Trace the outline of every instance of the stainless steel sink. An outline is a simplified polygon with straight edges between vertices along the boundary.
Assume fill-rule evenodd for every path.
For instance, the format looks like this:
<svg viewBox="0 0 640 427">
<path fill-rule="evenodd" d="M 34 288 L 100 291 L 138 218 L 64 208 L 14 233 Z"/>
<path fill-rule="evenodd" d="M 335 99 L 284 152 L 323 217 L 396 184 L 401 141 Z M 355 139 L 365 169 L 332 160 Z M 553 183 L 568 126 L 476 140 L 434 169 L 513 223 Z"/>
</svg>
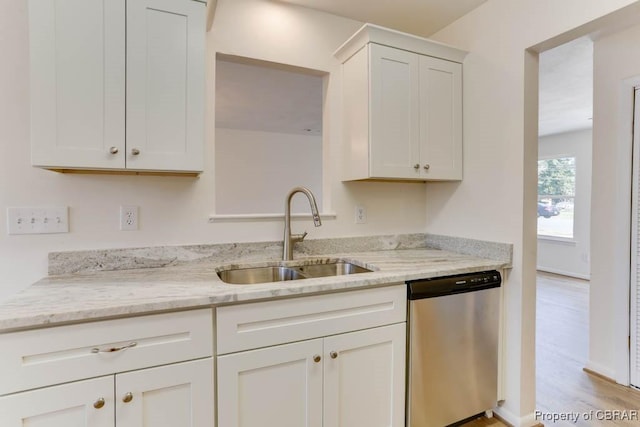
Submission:
<svg viewBox="0 0 640 427">
<path fill-rule="evenodd" d="M 227 283 L 234 284 L 253 284 L 293 280 L 304 278 L 300 272 L 286 267 L 277 266 L 275 267 L 259 267 L 253 268 L 231 269 L 220 271 L 217 273 L 221 280 Z"/>
<path fill-rule="evenodd" d="M 255 284 L 311 278 L 335 276 L 369 272 L 373 271 L 351 263 L 339 261 L 321 264 L 315 264 L 284 267 L 286 266 L 272 266 L 248 268 L 229 269 L 218 271 L 218 275 L 223 282 L 231 284 Z"/>
<path fill-rule="evenodd" d="M 370 272 L 370 270 L 348 262 L 334 262 L 336 263 L 318 264 L 307 265 L 296 267 L 294 268 L 299 271 L 304 275 L 310 277 L 320 277 L 335 276 Z"/>
</svg>

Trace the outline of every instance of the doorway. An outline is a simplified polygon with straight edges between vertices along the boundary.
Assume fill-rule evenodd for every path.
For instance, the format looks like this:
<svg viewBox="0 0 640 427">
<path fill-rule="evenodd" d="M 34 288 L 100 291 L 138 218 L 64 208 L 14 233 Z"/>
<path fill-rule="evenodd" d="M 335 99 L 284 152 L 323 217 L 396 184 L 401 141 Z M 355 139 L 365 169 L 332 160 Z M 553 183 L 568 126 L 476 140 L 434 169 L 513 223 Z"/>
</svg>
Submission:
<svg viewBox="0 0 640 427">
<path fill-rule="evenodd" d="M 591 231 L 591 276 L 589 288 L 589 341 L 588 358 L 585 368 L 624 385 L 629 385 L 630 363 L 629 338 L 630 326 L 631 240 L 632 206 L 631 199 L 633 112 L 633 89 L 640 84 L 640 59 L 628 54 L 634 51 L 640 38 L 640 27 L 637 20 L 624 26 L 619 25 L 606 31 L 594 23 L 589 27 L 594 41 L 594 85 L 592 170 Z M 565 34 L 539 44 L 538 52 L 567 39 L 569 35 Z M 581 33 L 578 29 L 570 33 L 576 36 L 584 35 L 587 30 Z"/>
<path fill-rule="evenodd" d="M 593 42 L 589 36 L 583 36 L 539 54 L 538 192 L 537 207 L 536 354 L 536 408 L 541 411 L 552 412 L 573 407 L 570 402 L 575 398 L 573 387 L 586 381 L 587 374 L 582 371 L 588 361 L 588 347 L 589 323 L 588 319 L 590 266 L 593 94 Z"/>
<path fill-rule="evenodd" d="M 593 42 L 588 36 L 581 37 L 540 54 L 539 61 L 539 109 L 537 226 L 538 250 L 537 270 L 588 280 L 590 279 L 590 227 L 592 150 L 593 80 Z"/>
</svg>

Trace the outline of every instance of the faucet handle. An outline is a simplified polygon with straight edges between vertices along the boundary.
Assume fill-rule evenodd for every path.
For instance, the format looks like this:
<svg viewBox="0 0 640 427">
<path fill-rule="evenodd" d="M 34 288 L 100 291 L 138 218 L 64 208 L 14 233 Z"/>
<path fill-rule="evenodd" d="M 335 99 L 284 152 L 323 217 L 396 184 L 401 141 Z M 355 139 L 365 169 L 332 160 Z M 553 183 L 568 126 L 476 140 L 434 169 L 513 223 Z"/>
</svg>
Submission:
<svg viewBox="0 0 640 427">
<path fill-rule="evenodd" d="M 304 240 L 308 233 L 306 231 L 302 234 L 292 234 L 291 237 L 291 242 L 294 243 L 300 242 Z"/>
</svg>

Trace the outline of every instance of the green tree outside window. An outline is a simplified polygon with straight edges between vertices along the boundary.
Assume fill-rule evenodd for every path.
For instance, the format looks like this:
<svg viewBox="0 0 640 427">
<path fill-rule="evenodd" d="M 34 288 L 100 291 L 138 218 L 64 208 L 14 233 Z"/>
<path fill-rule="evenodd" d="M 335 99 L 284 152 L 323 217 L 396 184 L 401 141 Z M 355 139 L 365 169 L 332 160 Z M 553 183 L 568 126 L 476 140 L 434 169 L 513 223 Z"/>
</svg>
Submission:
<svg viewBox="0 0 640 427">
<path fill-rule="evenodd" d="M 575 157 L 560 157 L 556 158 L 538 160 L 538 235 L 566 238 L 573 238 L 576 173 Z"/>
</svg>

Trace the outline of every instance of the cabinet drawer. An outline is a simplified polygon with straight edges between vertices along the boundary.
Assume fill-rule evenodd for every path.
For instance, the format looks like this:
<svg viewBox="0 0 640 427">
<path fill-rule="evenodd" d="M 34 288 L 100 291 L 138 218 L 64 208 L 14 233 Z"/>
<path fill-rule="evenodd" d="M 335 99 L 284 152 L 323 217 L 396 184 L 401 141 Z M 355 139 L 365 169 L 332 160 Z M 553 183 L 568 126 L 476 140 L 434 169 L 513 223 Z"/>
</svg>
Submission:
<svg viewBox="0 0 640 427">
<path fill-rule="evenodd" d="M 217 341 L 217 354 L 224 354 L 351 331 L 406 321 L 406 288 L 404 284 L 387 287 L 315 296 L 222 307 L 216 309 Z"/>
<path fill-rule="evenodd" d="M 212 314 L 211 309 L 198 310 L 96 322 L 5 334 L 0 335 L 0 379 L 0 395 L 55 384 L 113 373 L 204 357 L 212 356 L 213 333 Z"/>
</svg>

